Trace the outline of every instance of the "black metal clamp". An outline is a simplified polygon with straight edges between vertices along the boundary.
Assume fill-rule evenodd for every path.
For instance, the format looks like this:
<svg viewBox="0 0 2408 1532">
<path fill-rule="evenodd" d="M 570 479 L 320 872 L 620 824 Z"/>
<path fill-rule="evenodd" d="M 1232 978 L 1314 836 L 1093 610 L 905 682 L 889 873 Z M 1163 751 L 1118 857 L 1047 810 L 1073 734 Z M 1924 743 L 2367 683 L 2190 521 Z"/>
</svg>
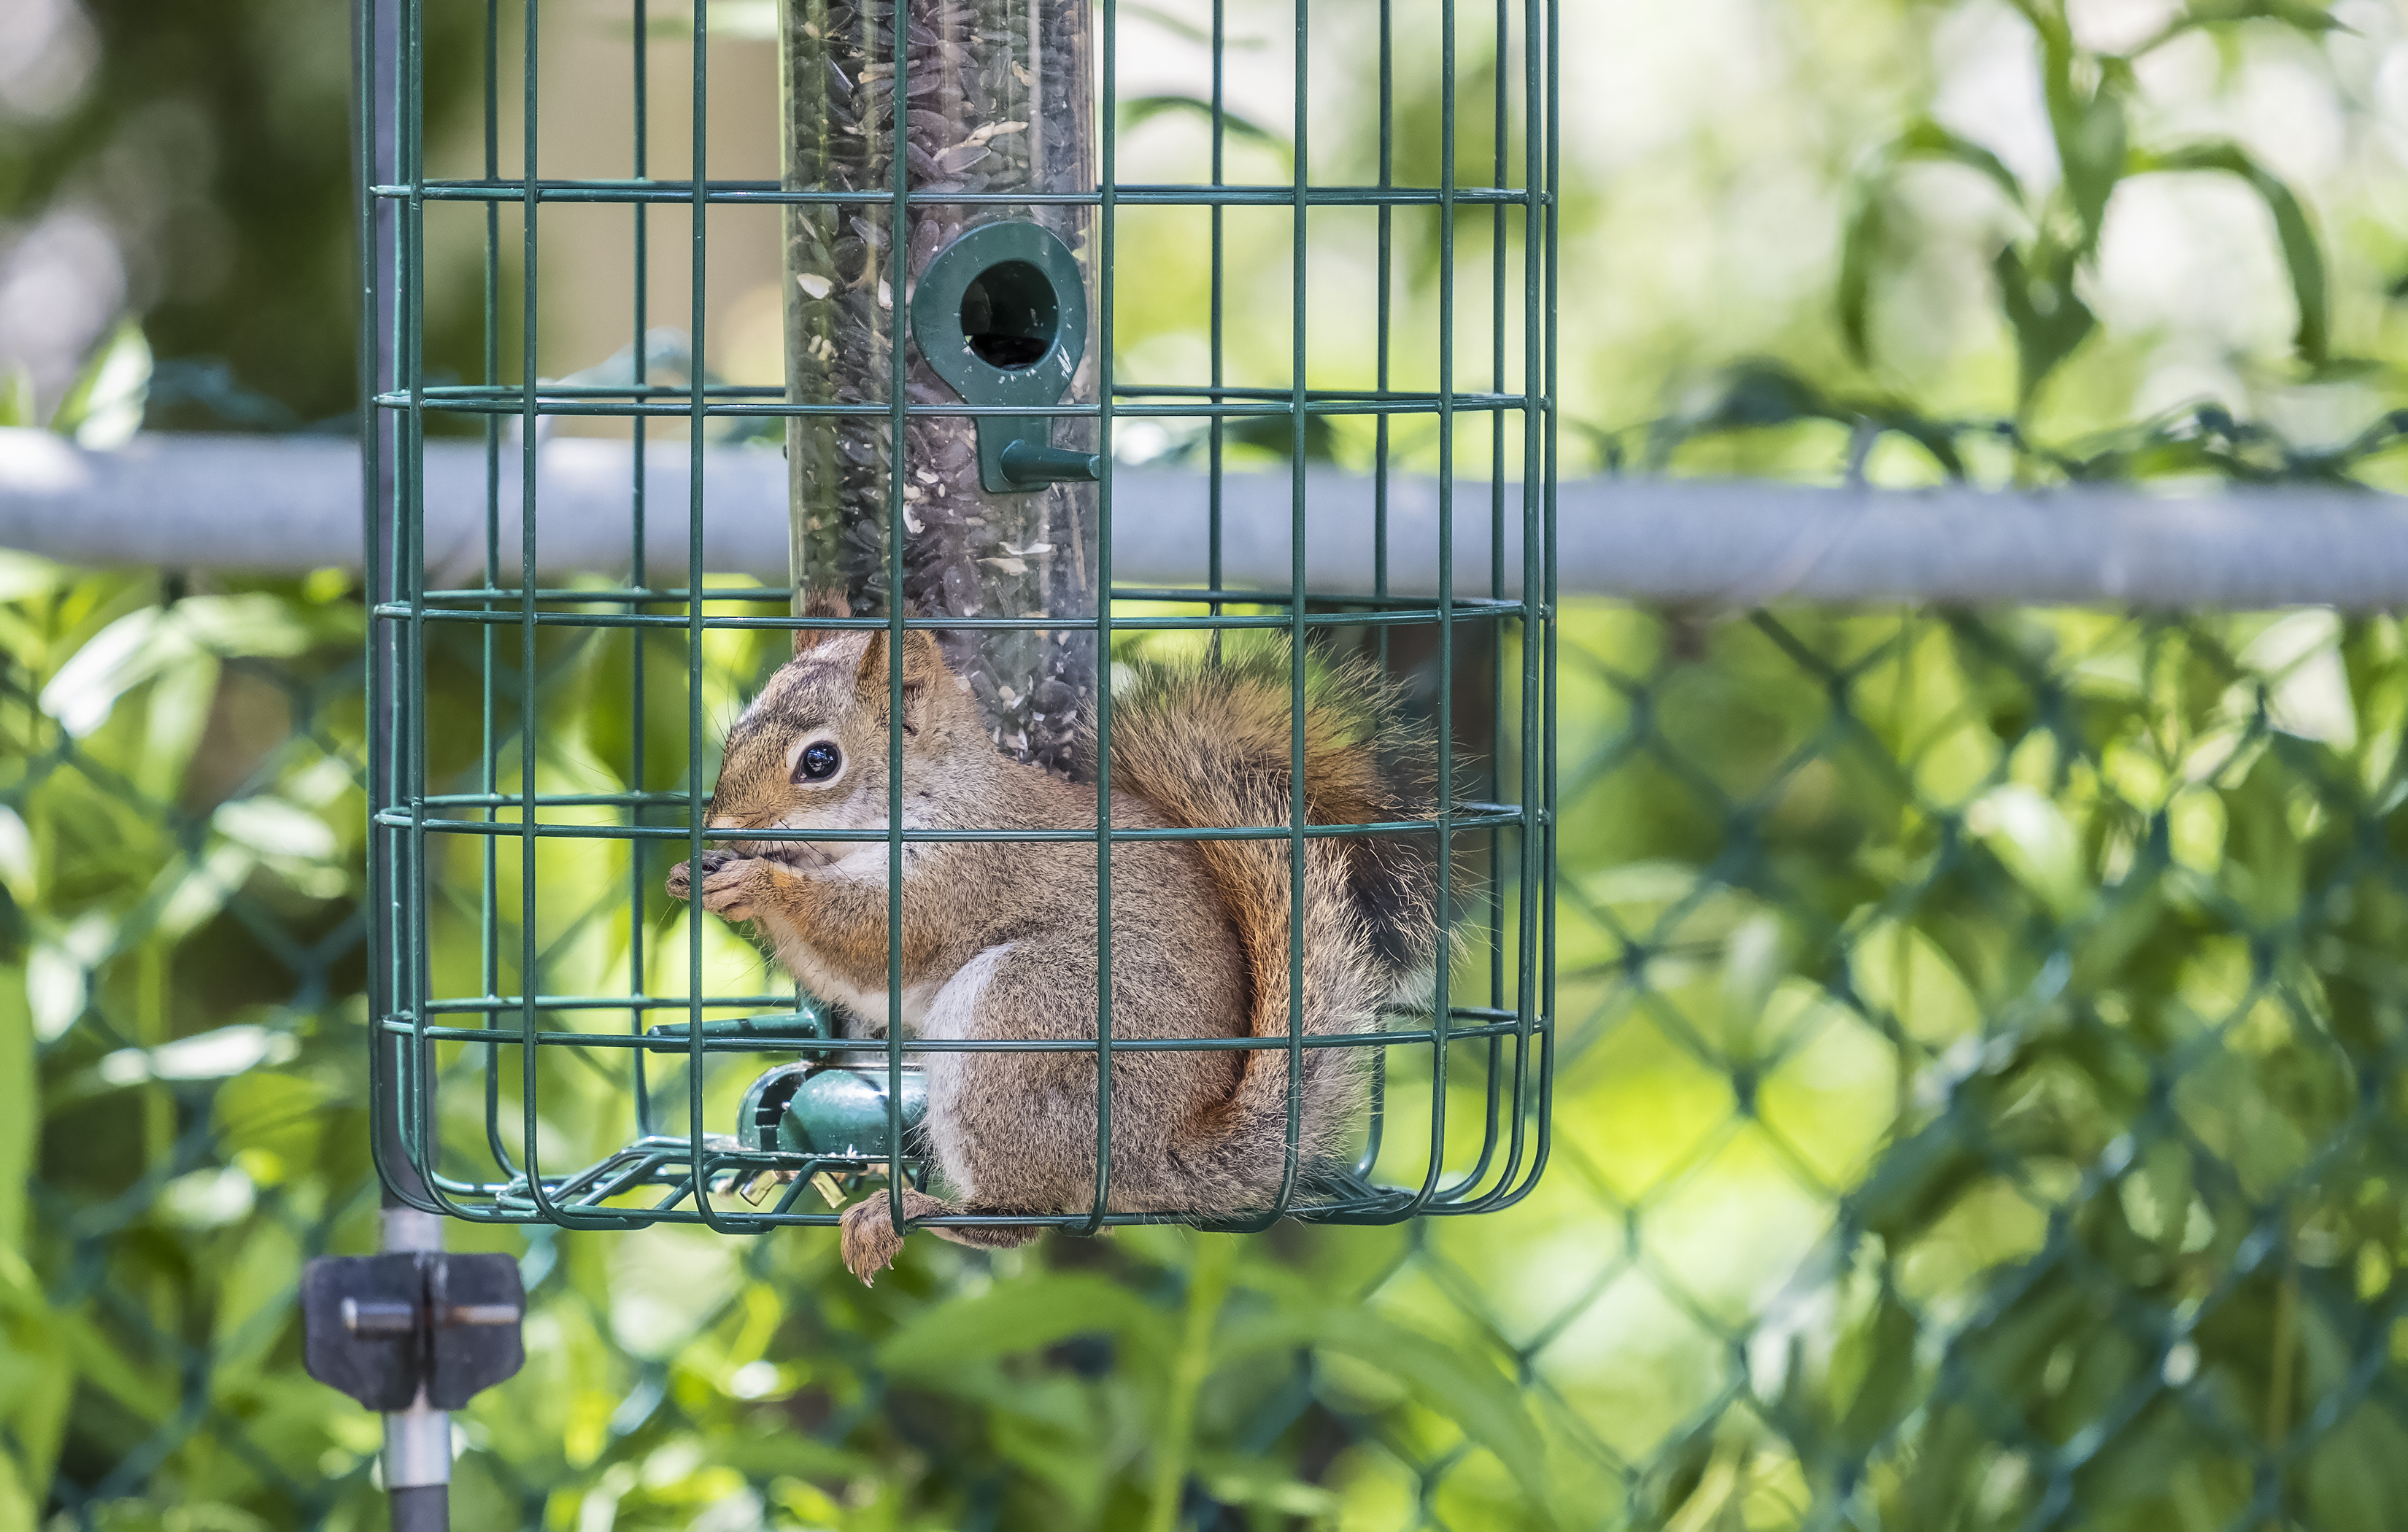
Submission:
<svg viewBox="0 0 2408 1532">
<path fill-rule="evenodd" d="M 452 1254 L 437 1248 L 404 1249 L 372 1256 L 317 1258 L 306 1267 L 301 1284 L 306 1368 L 312 1378 L 386 1415 L 383 1479 L 393 1500 L 396 1532 L 428 1532 L 447 1525 L 452 1448 L 449 1411 L 464 1407 L 475 1395 L 515 1375 L 523 1365 L 524 1293 L 516 1260 L 506 1254 Z M 436 1223 L 429 1215 L 400 1208 L 386 1211 L 387 1222 Z"/>
<path fill-rule="evenodd" d="M 429 1405 L 446 1410 L 462 1408 L 478 1393 L 514 1375 L 523 1366 L 523 1292 L 516 1261 L 507 1254 L 466 1254 L 420 1251 L 358 1257 L 321 1257 L 308 1263 L 302 1279 L 306 1367 L 311 1377 L 381 1412 L 407 1411 L 423 1388 Z"/>
</svg>

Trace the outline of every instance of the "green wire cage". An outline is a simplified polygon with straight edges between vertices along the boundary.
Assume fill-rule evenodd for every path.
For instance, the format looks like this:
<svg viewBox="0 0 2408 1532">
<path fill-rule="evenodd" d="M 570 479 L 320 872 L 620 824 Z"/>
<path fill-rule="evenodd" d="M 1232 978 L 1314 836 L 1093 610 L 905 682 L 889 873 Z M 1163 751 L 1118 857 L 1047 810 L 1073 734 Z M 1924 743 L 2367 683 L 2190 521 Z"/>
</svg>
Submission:
<svg viewBox="0 0 2408 1532">
<path fill-rule="evenodd" d="M 629 0 L 618 29 L 633 130 L 616 177 L 555 176 L 538 130 L 549 65 L 539 0 L 358 0 L 371 740 L 370 967 L 378 1165 L 394 1199 L 466 1219 L 610 1228 L 688 1222 L 732 1232 L 837 1223 L 839 1204 L 925 1176 L 915 1124 L 923 1039 L 894 1015 L 864 1018 L 787 987 L 662 877 L 720 838 L 704 824 L 724 720 L 803 628 L 933 630 L 1003 754 L 1075 776 L 1082 729 L 1109 763 L 1115 663 L 1248 631 L 1284 640 L 1295 709 L 1320 656 L 1363 655 L 1400 683 L 1437 740 L 1437 906 L 1456 935 L 1427 1003 L 1335 1044 L 1373 1052 L 1375 1088 L 1349 1165 L 1284 1182 L 1263 1209 L 1114 1210 L 1107 1183 L 1114 1035 L 1108 981 L 1088 1030 L 1101 1109 L 1093 1208 L 1020 1221 L 1072 1229 L 1174 1218 L 1259 1229 L 1277 1217 L 1373 1223 L 1498 1209 L 1529 1193 L 1547 1159 L 1553 1000 L 1555 8 L 1551 0 L 1299 0 L 1245 10 L 1243 48 L 1227 0 L 1177 6 L 1193 92 L 1123 93 L 1124 23 L 1111 0 L 910 0 L 899 39 L 892 0 L 779 0 L 775 20 L 781 175 L 774 180 L 720 175 L 711 161 L 712 30 L 738 7 Z M 618 572 L 544 584 L 539 467 L 552 429 L 616 437 L 628 464 Z M 743 208 L 781 240 L 783 383 L 723 382 L 709 365 L 709 249 Z M 707 557 L 706 462 L 783 450 L 791 568 L 782 586 L 736 580 Z M 546 379 L 539 340 L 571 218 L 575 262 L 624 261 L 634 277 L 625 367 Z M 1181 446 L 1193 495 L 1118 499 L 1123 526 L 1179 519 L 1195 552 L 1183 583 L 1115 583 L 1115 447 L 1136 425 Z M 469 579 L 429 574 L 430 462 L 481 447 L 484 537 Z M 1156 281 L 1201 336 L 1191 376 L 1139 376 L 1117 341 L 1115 314 Z M 481 357 L 469 381 L 430 362 L 430 288 L 482 280 Z M 659 58 L 689 51 L 690 163 L 653 164 Z M 1124 179 L 1122 134 L 1168 114 L 1188 133 L 1186 179 Z M 673 238 L 692 265 L 682 348 L 650 327 L 647 272 Z M 909 827 L 898 732 L 884 826 L 891 911 L 908 844 L 1005 832 Z M 427 36 L 483 28 L 481 80 L 429 80 Z M 481 94 L 480 135 L 429 136 L 425 101 Z M 1114 823 L 1106 766 L 1092 835 L 1099 888 L 1133 830 Z M 1236 542 L 1284 538 L 1285 581 L 1233 575 Z M 475 677 L 474 715 L 430 709 L 429 676 Z M 1285 123 L 1232 106 L 1234 83 L 1258 96 L 1284 63 Z M 1187 242 L 1193 265 L 1115 261 L 1138 237 Z M 1302 803 L 1288 824 L 1217 827 L 1285 843 L 1303 866 Z M 805 617 L 803 593 L 831 590 L 850 615 Z M 664 462 L 682 467 L 686 502 L 657 504 Z M 1274 223 L 1286 281 L 1255 281 Z M 1333 322 L 1351 333 L 1345 356 L 1316 354 Z M 1096 943 L 1109 980 L 1111 912 L 1096 909 Z M 1301 1050 L 1302 1034 L 1226 1046 Z"/>
</svg>

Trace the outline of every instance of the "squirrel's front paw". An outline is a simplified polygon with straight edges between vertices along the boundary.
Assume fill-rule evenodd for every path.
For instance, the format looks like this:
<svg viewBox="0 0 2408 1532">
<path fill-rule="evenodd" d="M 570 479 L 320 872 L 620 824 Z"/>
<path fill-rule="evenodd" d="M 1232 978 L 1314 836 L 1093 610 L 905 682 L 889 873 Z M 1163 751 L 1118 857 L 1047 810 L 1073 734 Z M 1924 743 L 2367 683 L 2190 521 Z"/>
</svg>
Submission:
<svg viewBox="0 0 2408 1532">
<path fill-rule="evenodd" d="M 681 862 L 670 870 L 666 881 L 666 889 L 671 898 L 681 901 L 688 900 L 691 893 L 690 863 Z M 715 849 L 702 852 L 699 860 L 708 885 L 708 877 L 737 858 L 734 852 Z"/>
<path fill-rule="evenodd" d="M 755 919 L 767 891 L 767 881 L 774 876 L 773 865 L 765 859 L 743 857 L 728 852 L 706 852 L 701 858 L 703 909 L 736 923 Z M 680 864 L 669 875 L 666 887 L 672 897 L 683 900 L 690 895 L 691 875 L 688 864 Z"/>
<path fill-rule="evenodd" d="M 889 1267 L 904 1244 L 905 1236 L 895 1230 L 887 1196 L 878 1194 L 848 1209 L 841 1219 L 841 1254 L 847 1268 L 867 1286 L 873 1285 L 876 1273 Z"/>
<path fill-rule="evenodd" d="M 765 903 L 769 880 L 775 876 L 773 864 L 764 858 L 731 856 L 717 867 L 706 867 L 702 886 L 702 907 L 730 922 L 740 923 L 752 921 Z"/>
</svg>

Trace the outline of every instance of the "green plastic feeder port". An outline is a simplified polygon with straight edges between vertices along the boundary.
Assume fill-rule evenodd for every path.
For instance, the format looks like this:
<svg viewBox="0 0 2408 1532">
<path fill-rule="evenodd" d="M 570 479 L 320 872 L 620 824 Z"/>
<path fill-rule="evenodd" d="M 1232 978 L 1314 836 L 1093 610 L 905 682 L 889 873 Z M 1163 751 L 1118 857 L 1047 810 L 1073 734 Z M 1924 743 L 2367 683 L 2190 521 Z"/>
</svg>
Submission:
<svg viewBox="0 0 2408 1532">
<path fill-rule="evenodd" d="M 858 1066 L 806 1061 L 768 1069 L 751 1083 L 738 1111 L 737 1138 L 744 1150 L 862 1161 L 883 1160 L 889 1156 L 887 1069 L 883 1062 Z M 703 1023 L 702 1035 L 707 1051 L 757 1051 L 824 1041 L 833 1036 L 823 1006 L 807 998 L 794 1010 Z M 924 1070 L 909 1065 L 903 1070 L 901 1124 L 907 1139 L 917 1130 L 924 1111 L 926 1092 Z M 653 1027 L 647 1035 L 648 1051 L 681 1054 L 690 1049 L 688 1024 L 671 1023 Z"/>
<path fill-rule="evenodd" d="M 1058 404 L 1083 357 L 1088 315 L 1084 290 L 1073 254 L 1059 237 L 1037 224 L 1017 221 L 984 224 L 966 232 L 934 257 L 919 279 L 910 302 L 913 334 L 924 360 L 969 406 L 1042 408 Z M 1098 480 L 1100 455 L 1055 448 L 1051 419 L 1040 417 L 976 417 L 981 484 L 987 493 L 1028 493 L 1054 481 Z"/>
<path fill-rule="evenodd" d="M 890 1155 L 887 1069 L 883 1064 L 862 1067 L 799 1062 L 766 1072 L 748 1090 L 738 1113 L 738 1139 L 747 1150 L 792 1153 L 828 1159 L 883 1161 Z M 924 1070 L 907 1067 L 902 1072 L 901 1122 L 907 1140 L 917 1130 L 925 1110 L 926 1091 Z"/>
</svg>

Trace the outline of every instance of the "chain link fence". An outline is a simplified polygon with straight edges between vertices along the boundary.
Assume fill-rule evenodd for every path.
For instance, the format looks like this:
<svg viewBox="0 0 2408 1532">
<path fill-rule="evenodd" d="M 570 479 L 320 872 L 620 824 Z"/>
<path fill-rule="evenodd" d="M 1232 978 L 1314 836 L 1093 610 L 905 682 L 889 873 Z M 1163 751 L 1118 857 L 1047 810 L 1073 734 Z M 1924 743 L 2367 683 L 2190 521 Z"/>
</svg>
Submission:
<svg viewBox="0 0 2408 1532">
<path fill-rule="evenodd" d="M 1801 608 L 1713 619 L 1578 600 L 1561 629 L 1560 1060 L 1554 1164 L 1531 1199 L 1505 1214 L 1384 1229 L 1283 1226 L 1252 1238 L 1149 1226 L 993 1254 L 924 1241 L 873 1291 L 841 1272 L 832 1238 L 458 1228 L 453 1244 L 519 1253 L 531 1296 L 527 1370 L 459 1416 L 458 1525 L 559 1528 L 1455 1527 L 2381 1528 L 2408 1499 L 2401 1193 L 2408 855 L 2399 831 L 2408 634 L 2385 616 Z M 380 1525 L 376 1420 L 302 1375 L 294 1285 L 308 1256 L 373 1245 L 362 1002 L 360 603 L 344 576 L 265 585 L 80 573 L 0 554 L 0 1525 L 218 1530 Z M 580 781 L 599 769 L 578 741 L 608 688 L 572 649 L 536 674 L 546 745 Z M 596 885 L 595 916 L 543 933 L 547 963 L 600 965 L 627 938 L 624 889 Z M 662 688 L 658 770 L 682 773 L 682 699 Z M 471 667 L 435 665 L 433 708 L 474 709 Z"/>
</svg>

